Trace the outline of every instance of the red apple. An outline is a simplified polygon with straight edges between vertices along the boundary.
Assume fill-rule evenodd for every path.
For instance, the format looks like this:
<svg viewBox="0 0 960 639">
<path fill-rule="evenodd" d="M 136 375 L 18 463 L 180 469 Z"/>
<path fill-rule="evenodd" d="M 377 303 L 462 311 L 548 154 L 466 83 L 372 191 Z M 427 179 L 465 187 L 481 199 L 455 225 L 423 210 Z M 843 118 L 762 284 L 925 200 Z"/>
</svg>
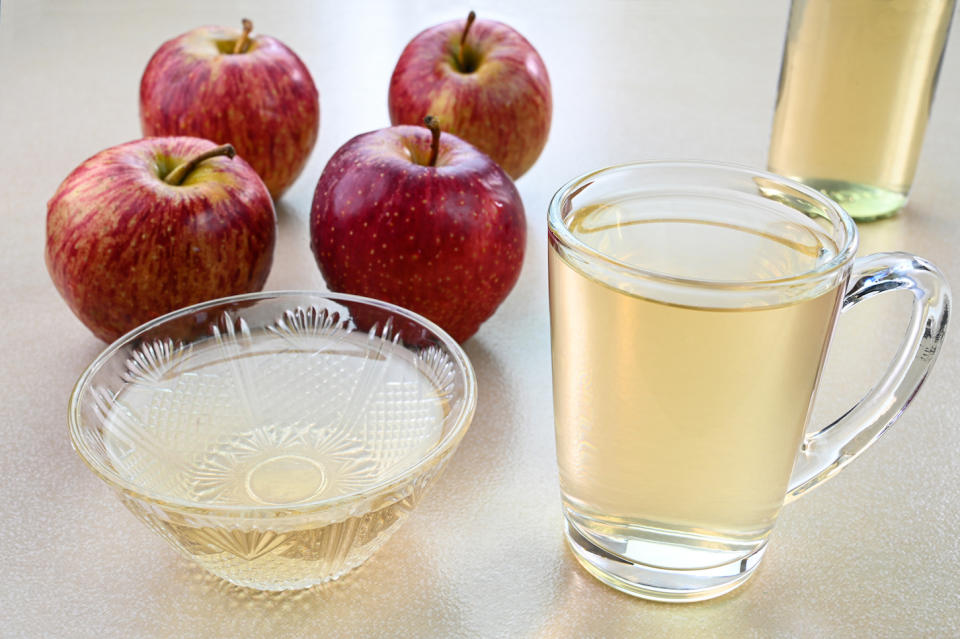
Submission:
<svg viewBox="0 0 960 639">
<path fill-rule="evenodd" d="M 362 134 L 345 143 L 327 163 L 315 190 L 310 221 L 311 247 L 329 289 L 385 300 L 413 310 L 436 322 L 459 342 L 467 339 L 491 316 L 515 284 L 521 270 L 525 245 L 526 225 L 522 201 L 510 178 L 487 156 L 459 138 L 440 131 L 433 120 L 433 132 L 421 126 L 397 126 Z"/>
<path fill-rule="evenodd" d="M 319 95 L 308 70 L 297 56 L 281 42 L 269 36 L 248 37 L 252 24 L 245 20 L 243 33 L 226 27 L 208 26 L 192 30 L 163 44 L 149 61 L 140 84 L 140 114 L 144 136 L 188 135 L 234 145 L 237 151 L 258 173 L 274 198 L 279 198 L 300 174 L 316 141 L 320 120 Z"/>
<path fill-rule="evenodd" d="M 437 116 L 443 130 L 466 140 L 491 157 L 515 180 L 525 173 L 538 158 L 547 140 L 552 116 L 551 84 L 544 64 L 538 53 L 524 37 L 506 24 L 490 20 L 473 20 L 475 15 L 472 11 L 468 19 L 449 22 L 429 28 L 415 37 L 402 52 L 390 82 L 388 104 L 392 124 L 419 124 L 428 113 Z"/>
<path fill-rule="evenodd" d="M 66 178 L 48 204 L 46 252 L 46 265 L 57 289 L 80 320 L 99 338 L 110 341 L 148 320 L 175 309 L 212 298 L 261 290 L 271 265 L 276 235 L 276 216 L 270 195 L 255 171 L 228 146 L 218 147 L 208 140 L 186 137 L 140 139 L 105 150 L 82 163 Z"/>
</svg>

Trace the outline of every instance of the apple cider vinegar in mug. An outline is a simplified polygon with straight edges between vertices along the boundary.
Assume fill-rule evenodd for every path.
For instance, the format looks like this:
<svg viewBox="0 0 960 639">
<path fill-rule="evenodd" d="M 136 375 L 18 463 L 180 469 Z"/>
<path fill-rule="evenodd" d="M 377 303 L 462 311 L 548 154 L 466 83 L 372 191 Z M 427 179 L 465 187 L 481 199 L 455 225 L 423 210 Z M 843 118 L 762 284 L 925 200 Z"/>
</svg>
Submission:
<svg viewBox="0 0 960 639">
<path fill-rule="evenodd" d="M 564 337 L 555 351 L 555 372 L 561 379 L 583 379 L 556 399 L 558 452 L 565 498 L 578 517 L 616 527 L 622 522 L 710 537 L 736 548 L 767 536 L 782 503 L 839 300 L 839 286 L 811 289 L 798 298 L 770 296 L 748 306 L 729 308 L 693 296 L 681 303 L 646 298 L 612 273 L 605 275 L 578 267 L 554 247 L 549 253 L 555 334 Z M 651 217 L 646 205 L 625 199 L 573 211 L 568 223 L 574 237 L 620 262 L 652 264 L 657 271 L 726 280 L 758 281 L 788 277 L 817 267 L 836 256 L 837 246 L 812 222 L 800 224 L 785 221 L 762 229 L 672 217 Z M 576 331 L 598 336 L 593 339 L 573 339 Z"/>
<path fill-rule="evenodd" d="M 693 601 L 718 596 L 746 581 L 758 564 L 783 503 L 828 478 L 874 440 L 896 419 L 925 375 L 939 344 L 950 299 L 944 280 L 931 264 L 904 254 L 881 254 L 853 262 L 858 237 L 852 220 L 838 205 L 814 190 L 772 174 L 715 164 L 651 163 L 613 167 L 578 178 L 559 190 L 550 205 L 548 255 L 555 428 L 560 484 L 569 545 L 582 566 L 607 584 L 636 596 L 665 601 Z M 915 320 L 925 314 L 939 328 L 928 334 L 918 320 L 886 378 L 854 409 L 825 429 L 808 429 L 808 419 L 838 311 L 875 294 L 900 287 L 915 291 Z"/>
</svg>

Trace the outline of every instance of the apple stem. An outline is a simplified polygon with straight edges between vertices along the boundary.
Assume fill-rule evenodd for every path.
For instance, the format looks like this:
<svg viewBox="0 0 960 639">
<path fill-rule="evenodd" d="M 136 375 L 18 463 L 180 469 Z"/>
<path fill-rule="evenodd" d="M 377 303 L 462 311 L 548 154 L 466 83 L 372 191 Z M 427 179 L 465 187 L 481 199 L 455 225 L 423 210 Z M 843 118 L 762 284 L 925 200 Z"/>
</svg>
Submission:
<svg viewBox="0 0 960 639">
<path fill-rule="evenodd" d="M 249 35 L 253 28 L 252 20 L 244 18 L 242 21 L 243 31 L 240 37 L 236 42 L 234 47 L 233 54 L 245 53 L 249 43 Z"/>
<path fill-rule="evenodd" d="M 461 69 L 464 67 L 464 47 L 468 32 L 476 18 L 476 14 L 475 11 L 471 10 L 468 15 L 464 29 L 461 35 L 458 53 L 458 62 Z"/>
<path fill-rule="evenodd" d="M 429 156 L 428 166 L 435 166 L 439 151 L 440 139 L 441 131 L 438 119 L 431 115 L 427 115 L 424 119 L 424 124 L 431 132 L 432 136 L 430 158 Z"/>
<path fill-rule="evenodd" d="M 198 154 L 188 159 L 174 168 L 164 179 L 165 183 L 176 186 L 181 185 L 186 176 L 201 162 L 208 159 L 219 156 L 226 156 L 232 159 L 236 154 L 234 147 L 230 144 L 225 144 L 213 148 Z"/>
</svg>

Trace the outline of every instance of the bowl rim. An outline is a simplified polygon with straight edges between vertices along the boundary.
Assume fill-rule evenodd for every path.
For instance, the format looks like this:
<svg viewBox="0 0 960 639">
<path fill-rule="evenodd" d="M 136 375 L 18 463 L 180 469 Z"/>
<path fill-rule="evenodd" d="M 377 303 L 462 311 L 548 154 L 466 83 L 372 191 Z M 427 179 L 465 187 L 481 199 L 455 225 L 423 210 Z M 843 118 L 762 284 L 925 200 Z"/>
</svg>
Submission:
<svg viewBox="0 0 960 639">
<path fill-rule="evenodd" d="M 407 483 L 425 469 L 441 461 L 454 450 L 470 425 L 475 412 L 477 400 L 477 382 L 472 364 L 461 346 L 445 331 L 429 319 L 395 304 L 363 296 L 314 290 L 278 290 L 256 292 L 224 297 L 193 304 L 170 312 L 148 321 L 123 335 L 110 344 L 90 363 L 77 380 L 71 392 L 68 405 L 68 425 L 72 447 L 87 466 L 102 480 L 113 488 L 139 500 L 158 505 L 166 509 L 213 517 L 222 516 L 235 518 L 247 516 L 260 517 L 272 515 L 297 516 L 313 513 L 387 493 Z M 291 504 L 269 505 L 234 505 L 210 504 L 172 497 L 144 489 L 121 475 L 99 460 L 99 456 L 88 447 L 82 434 L 81 399 L 89 389 L 92 378 L 122 348 L 141 335 L 168 321 L 217 306 L 244 302 L 298 297 L 316 298 L 337 302 L 351 302 L 369 305 L 406 317 L 432 332 L 453 357 L 459 373 L 464 379 L 464 396 L 451 428 L 429 453 L 401 472 L 362 490 L 331 498 Z"/>
</svg>

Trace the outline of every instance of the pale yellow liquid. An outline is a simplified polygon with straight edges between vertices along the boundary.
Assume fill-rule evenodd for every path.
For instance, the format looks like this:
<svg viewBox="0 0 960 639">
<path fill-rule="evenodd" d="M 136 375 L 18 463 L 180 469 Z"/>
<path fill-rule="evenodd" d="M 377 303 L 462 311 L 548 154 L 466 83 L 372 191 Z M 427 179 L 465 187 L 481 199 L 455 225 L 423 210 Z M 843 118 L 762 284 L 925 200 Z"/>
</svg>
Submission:
<svg viewBox="0 0 960 639">
<path fill-rule="evenodd" d="M 769 154 L 770 171 L 804 181 L 835 199 L 856 219 L 869 219 L 891 214 L 905 203 L 914 175 L 930 110 L 955 0 L 793 0 Z"/>
<path fill-rule="evenodd" d="M 294 511 L 313 502 L 352 495 L 392 479 L 420 460 L 442 437 L 446 404 L 436 383 L 405 349 L 363 335 L 297 336 L 294 340 L 265 332 L 247 340 L 210 341 L 192 351 L 185 361 L 159 365 L 141 382 L 130 384 L 117 398 L 106 424 L 105 444 L 117 470 L 144 491 L 188 503 L 202 514 L 205 506 L 244 509 L 288 506 L 292 514 L 220 518 L 184 516 L 176 509 L 149 510 L 130 500 L 131 509 L 184 553 L 214 573 L 239 584 L 266 589 L 301 588 L 337 576 L 365 560 L 415 504 L 421 490 L 410 490 L 366 503 L 349 499 L 343 506 L 303 517 Z"/>
<path fill-rule="evenodd" d="M 643 297 L 642 285 L 609 269 L 569 262 L 553 241 L 549 255 L 555 418 L 561 487 L 567 513 L 584 532 L 610 537 L 666 534 L 693 535 L 718 548 L 735 549 L 764 539 L 781 507 L 802 436 L 838 304 L 838 288 L 811 289 L 808 296 L 792 300 L 793 293 L 768 293 L 752 300 L 757 306 L 729 308 L 677 304 Z M 804 273 L 836 255 L 836 246 L 813 223 L 773 222 L 761 231 L 731 224 L 652 216 L 624 202 L 576 210 L 567 223 L 578 239 L 618 261 L 670 274 L 718 280 L 760 281 Z"/>
</svg>

